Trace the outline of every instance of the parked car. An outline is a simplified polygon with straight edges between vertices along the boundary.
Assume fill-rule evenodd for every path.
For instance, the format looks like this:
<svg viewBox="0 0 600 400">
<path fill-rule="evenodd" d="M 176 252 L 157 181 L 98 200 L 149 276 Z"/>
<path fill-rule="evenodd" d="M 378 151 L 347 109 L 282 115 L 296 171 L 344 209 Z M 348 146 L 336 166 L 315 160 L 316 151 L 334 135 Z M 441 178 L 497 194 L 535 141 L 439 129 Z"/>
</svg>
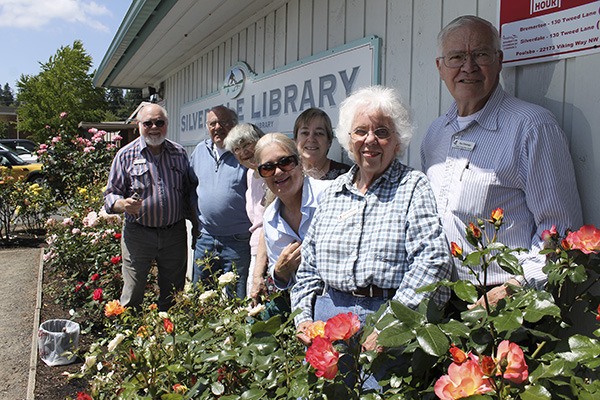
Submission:
<svg viewBox="0 0 600 400">
<path fill-rule="evenodd" d="M 8 150 L 0 150 L 0 171 L 3 175 L 8 171 L 14 177 L 23 177 L 27 182 L 38 183 L 44 180 L 44 175 L 42 171 L 42 164 L 38 163 L 29 163 L 25 161 L 12 151 Z"/>
<path fill-rule="evenodd" d="M 25 139 L 0 139 L 0 149 L 4 148 L 8 148 L 16 153 L 24 160 L 31 163 L 37 163 L 37 155 L 35 152 L 37 148 L 37 144 L 31 140 Z"/>
</svg>

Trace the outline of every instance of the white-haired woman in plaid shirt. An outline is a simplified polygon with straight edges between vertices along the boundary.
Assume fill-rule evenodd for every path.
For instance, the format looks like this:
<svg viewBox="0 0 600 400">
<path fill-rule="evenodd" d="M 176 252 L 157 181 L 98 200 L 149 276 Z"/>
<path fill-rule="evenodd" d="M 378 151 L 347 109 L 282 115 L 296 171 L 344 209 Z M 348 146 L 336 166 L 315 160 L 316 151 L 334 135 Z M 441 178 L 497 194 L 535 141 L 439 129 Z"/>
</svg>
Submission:
<svg viewBox="0 0 600 400">
<path fill-rule="evenodd" d="M 308 345 L 311 341 L 303 332 L 313 320 L 325 320 L 340 313 L 354 312 L 363 324 L 367 315 L 374 312 L 391 299 L 396 300 L 414 309 L 423 300 L 431 296 L 440 306 L 448 300 L 448 290 L 439 290 L 434 293 L 417 293 L 418 288 L 451 276 L 451 261 L 448 247 L 437 211 L 434 196 L 426 176 L 422 173 L 402 164 L 398 158 L 406 149 L 412 136 L 412 129 L 408 112 L 393 89 L 377 86 L 358 90 L 341 104 L 336 135 L 341 145 L 356 163 L 349 172 L 337 178 L 324 194 L 302 245 L 302 260 L 296 276 L 297 281 L 291 291 L 292 311 L 300 307 L 301 313 L 294 319 L 299 330 L 298 338 Z M 365 344 L 365 349 L 376 349 L 376 332 Z"/>
</svg>

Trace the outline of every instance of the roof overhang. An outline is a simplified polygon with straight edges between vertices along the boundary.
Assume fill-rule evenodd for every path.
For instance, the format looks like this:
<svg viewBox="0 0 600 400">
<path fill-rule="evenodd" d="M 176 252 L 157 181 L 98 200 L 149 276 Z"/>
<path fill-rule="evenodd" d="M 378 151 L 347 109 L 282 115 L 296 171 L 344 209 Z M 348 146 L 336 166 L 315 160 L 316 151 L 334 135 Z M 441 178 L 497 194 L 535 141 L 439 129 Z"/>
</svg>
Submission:
<svg viewBox="0 0 600 400">
<path fill-rule="evenodd" d="M 134 0 L 123 20 L 115 36 L 94 76 L 94 86 L 99 87 L 132 88 L 144 88 L 161 82 L 204 52 L 219 45 L 227 37 L 254 20 L 285 4 L 287 0 L 257 0 L 251 1 L 229 0 Z"/>
</svg>

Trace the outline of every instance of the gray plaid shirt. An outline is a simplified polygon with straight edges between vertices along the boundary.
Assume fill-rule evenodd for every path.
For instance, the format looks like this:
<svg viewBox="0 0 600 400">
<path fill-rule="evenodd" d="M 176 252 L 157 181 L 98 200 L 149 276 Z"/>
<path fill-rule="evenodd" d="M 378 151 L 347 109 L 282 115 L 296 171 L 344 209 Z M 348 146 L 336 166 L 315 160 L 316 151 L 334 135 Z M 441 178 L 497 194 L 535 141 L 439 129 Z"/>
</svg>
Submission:
<svg viewBox="0 0 600 400">
<path fill-rule="evenodd" d="M 302 262 L 297 273 L 297 281 L 291 291 L 292 311 L 301 307 L 302 313 L 295 318 L 296 325 L 313 318 L 313 307 L 316 296 L 322 293 L 325 286 L 346 292 L 373 285 L 386 289 L 397 288 L 394 299 L 414 309 L 424 298 L 431 297 L 434 293 L 415 293 L 419 287 L 450 277 L 451 273 L 451 261 L 447 243 L 436 208 L 435 200 L 428 181 L 424 174 L 402 164 L 396 158 L 382 176 L 375 181 L 364 195 L 353 185 L 353 178 L 358 171 L 356 164 L 348 173 L 337 178 L 324 194 L 302 245 Z M 435 300 L 442 305 L 448 300 L 449 292 L 443 288 L 436 293 Z"/>
</svg>

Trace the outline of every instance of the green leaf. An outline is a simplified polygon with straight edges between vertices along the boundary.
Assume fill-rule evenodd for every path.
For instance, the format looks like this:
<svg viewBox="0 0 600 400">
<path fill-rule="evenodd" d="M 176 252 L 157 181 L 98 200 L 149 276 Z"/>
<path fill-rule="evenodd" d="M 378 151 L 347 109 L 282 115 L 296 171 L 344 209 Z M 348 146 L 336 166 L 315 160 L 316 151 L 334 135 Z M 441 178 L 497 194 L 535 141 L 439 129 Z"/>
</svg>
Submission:
<svg viewBox="0 0 600 400">
<path fill-rule="evenodd" d="M 560 308 L 555 304 L 548 300 L 535 299 L 533 305 L 529 306 L 524 309 L 524 319 L 529 322 L 536 322 L 545 316 L 551 316 L 560 317 Z"/>
<path fill-rule="evenodd" d="M 527 385 L 524 391 L 520 395 L 521 400 L 538 400 L 551 399 L 552 397 L 550 392 L 544 387 L 540 385 L 534 385 Z"/>
<path fill-rule="evenodd" d="M 509 331 L 517 329 L 521 327 L 523 323 L 523 313 L 519 309 L 505 312 L 495 317 L 491 318 L 497 331 L 502 332 Z"/>
<path fill-rule="evenodd" d="M 262 389 L 255 388 L 246 391 L 241 395 L 241 399 L 246 400 L 252 400 L 259 399 L 264 396 L 266 395 L 266 391 Z"/>
<path fill-rule="evenodd" d="M 586 272 L 586 269 L 584 265 L 577 265 L 575 268 L 569 271 L 569 276 L 570 280 L 574 283 L 581 283 L 585 282 L 588 278 L 588 276 Z"/>
<path fill-rule="evenodd" d="M 403 304 L 397 301 L 391 301 L 390 306 L 394 314 L 401 323 L 405 324 L 409 328 L 414 328 L 421 325 L 426 322 L 424 316 L 407 307 Z"/>
<path fill-rule="evenodd" d="M 481 257 L 482 255 L 480 251 L 475 251 L 467 255 L 463 261 L 463 265 L 473 267 L 481 265 Z"/>
<path fill-rule="evenodd" d="M 496 255 L 495 259 L 498 265 L 505 271 L 513 275 L 523 275 L 523 271 L 519 261 L 516 256 L 510 253 L 506 252 L 501 252 Z"/>
<path fill-rule="evenodd" d="M 451 320 L 446 323 L 438 325 L 441 330 L 448 336 L 454 338 L 458 337 L 467 338 L 470 336 L 471 332 L 469 328 L 463 323 L 455 320 Z"/>
<path fill-rule="evenodd" d="M 450 342 L 448 338 L 437 325 L 428 324 L 416 330 L 417 340 L 419 344 L 425 352 L 431 355 L 439 357 L 447 353 L 450 346 Z"/>
<path fill-rule="evenodd" d="M 531 372 L 530 377 L 531 381 L 536 381 L 545 378 L 553 378 L 557 376 L 561 376 L 565 375 L 565 370 L 569 370 L 569 366 L 564 359 L 555 358 L 549 365 L 544 364 L 540 364 L 536 369 Z"/>
<path fill-rule="evenodd" d="M 595 339 L 579 335 L 574 335 L 568 339 L 569 346 L 571 350 L 570 352 L 559 353 L 558 356 L 563 358 L 568 361 L 582 362 L 586 360 L 594 359 L 600 355 L 600 343 Z"/>
<path fill-rule="evenodd" d="M 389 348 L 398 348 L 405 345 L 416 337 L 415 332 L 412 330 L 401 324 L 397 324 L 388 327 L 381 331 L 378 336 L 377 341 L 379 345 Z"/>
<path fill-rule="evenodd" d="M 464 280 L 458 280 L 453 287 L 455 293 L 460 299 L 469 303 L 475 303 L 478 298 L 477 291 L 475 286 L 472 282 Z"/>
</svg>

